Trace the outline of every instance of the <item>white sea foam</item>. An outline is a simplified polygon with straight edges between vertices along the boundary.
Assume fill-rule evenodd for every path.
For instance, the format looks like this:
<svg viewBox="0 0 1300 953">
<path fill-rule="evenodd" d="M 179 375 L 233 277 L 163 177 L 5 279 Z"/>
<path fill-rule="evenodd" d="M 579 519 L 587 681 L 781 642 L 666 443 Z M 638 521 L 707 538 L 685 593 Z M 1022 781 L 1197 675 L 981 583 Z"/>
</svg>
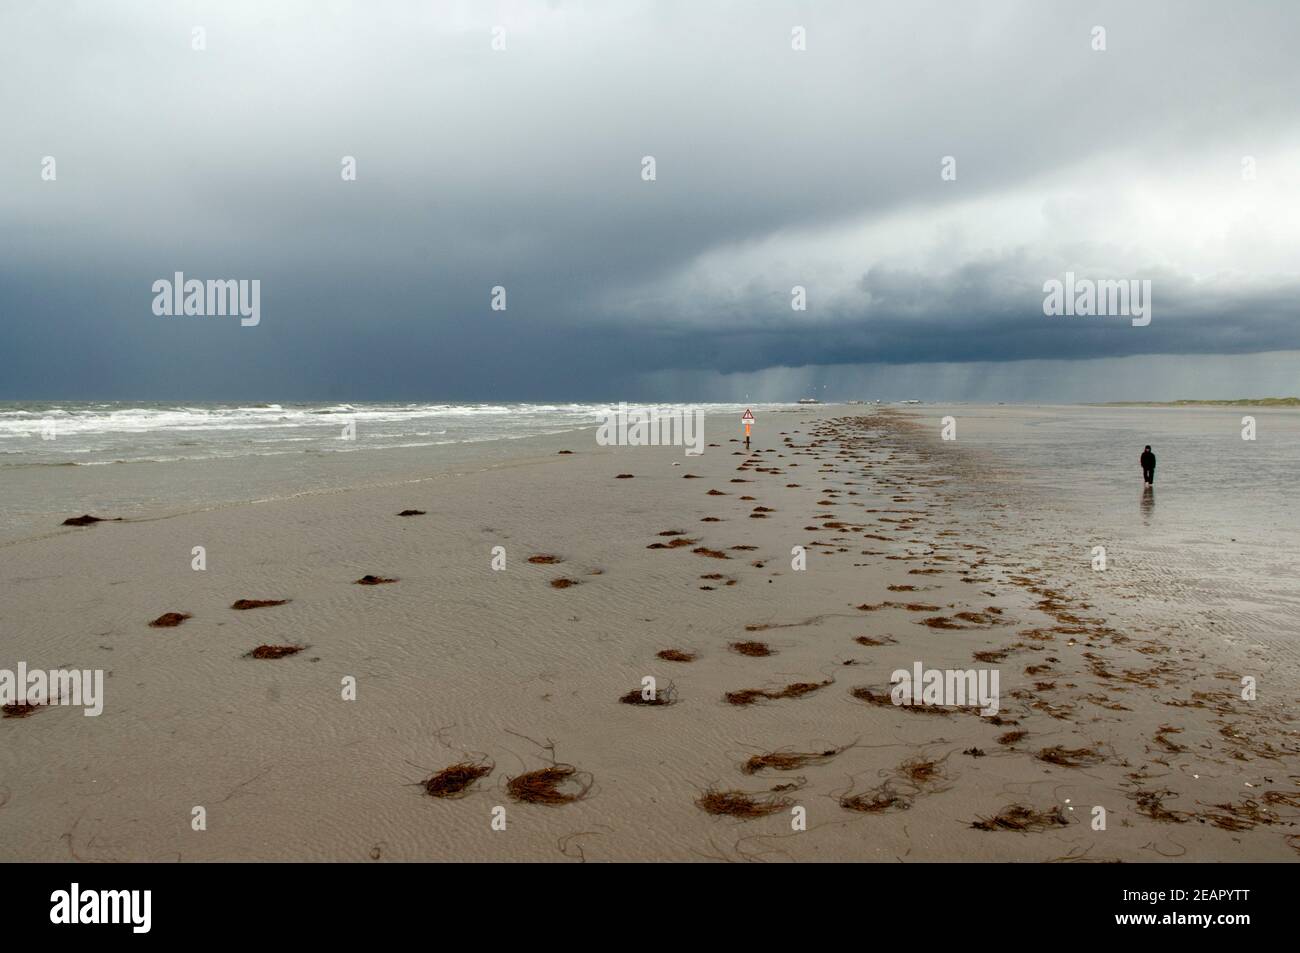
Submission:
<svg viewBox="0 0 1300 953">
<path fill-rule="evenodd" d="M 147 405 L 97 402 L 62 403 L 0 403 L 0 442 L 4 446 L 2 467 L 60 464 L 97 465 L 120 462 L 167 462 L 287 453 L 335 452 L 480 442 L 562 432 L 598 424 L 616 404 L 574 403 L 520 404 L 496 403 L 463 404 L 403 402 L 355 404 L 340 402 L 301 404 L 212 404 Z M 740 412 L 742 406 L 733 404 L 670 404 L 665 409 L 699 410 L 706 414 Z M 339 441 L 345 426 L 355 429 L 356 441 Z"/>
</svg>

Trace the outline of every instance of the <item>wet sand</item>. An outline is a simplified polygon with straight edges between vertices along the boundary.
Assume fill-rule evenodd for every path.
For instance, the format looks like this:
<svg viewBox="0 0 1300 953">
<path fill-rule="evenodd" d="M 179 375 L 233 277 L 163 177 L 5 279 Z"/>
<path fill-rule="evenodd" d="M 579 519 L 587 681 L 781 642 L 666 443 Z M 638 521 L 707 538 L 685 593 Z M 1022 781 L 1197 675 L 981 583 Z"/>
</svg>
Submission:
<svg viewBox="0 0 1300 953">
<path fill-rule="evenodd" d="M 1026 861 L 1295 860 L 1300 839 L 1300 767 L 1291 698 L 1240 699 L 1241 651 L 1128 614 L 1122 600 L 1052 576 L 1044 560 L 966 509 L 971 489 L 907 414 L 827 407 L 765 417 L 749 454 L 733 439 L 735 420 L 708 420 L 706 455 L 686 458 L 680 448 L 599 448 L 592 431 L 518 441 L 512 458 L 485 469 L 447 470 L 425 481 L 65 529 L 0 547 L 0 600 L 5 666 L 105 668 L 105 713 L 94 719 L 60 706 L 0 721 L 0 855 L 9 860 L 730 860 Z M 998 669 L 1001 691 L 999 715 L 885 705 L 891 671 L 924 667 Z M 989 509 L 1014 525 L 1017 501 L 1006 485 L 981 489 Z M 150 628 L 165 613 L 189 614 L 180 625 Z M 247 611 L 232 608 L 240 600 L 288 600 Z M 191 569 L 193 547 L 206 547 L 207 570 Z M 807 570 L 792 569 L 793 546 L 806 547 Z M 191 829 L 193 808 L 206 809 L 206 830 Z M 1094 830 L 1094 807 L 1106 809 L 1105 830 Z M 645 677 L 657 680 L 652 700 L 641 695 Z M 791 829 L 801 807 L 807 830 Z"/>
</svg>

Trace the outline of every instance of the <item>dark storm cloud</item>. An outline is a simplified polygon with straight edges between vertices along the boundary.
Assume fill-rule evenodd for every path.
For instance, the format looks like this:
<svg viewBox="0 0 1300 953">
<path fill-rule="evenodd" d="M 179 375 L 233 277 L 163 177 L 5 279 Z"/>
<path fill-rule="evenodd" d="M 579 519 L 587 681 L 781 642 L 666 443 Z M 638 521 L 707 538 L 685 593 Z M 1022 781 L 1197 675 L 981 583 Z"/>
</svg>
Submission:
<svg viewBox="0 0 1300 953">
<path fill-rule="evenodd" d="M 1244 352 L 1296 348 L 1295 189 L 1298 14 L 1289 5 L 949 3 L 845 4 L 595 4 L 7 4 L 0 14 L 0 110 L 7 136 L 0 162 L 0 396 L 523 398 L 631 396 L 664 372 L 745 372 L 782 367 Z M 1095 278 L 1152 278 L 1156 311 L 1147 329 L 1119 319 L 1045 318 L 1042 283 L 1069 270 Z M 261 279 L 263 323 L 249 330 L 219 318 L 157 318 L 150 309 L 152 282 L 180 270 L 190 277 Z M 1241 156 L 1258 157 L 1257 208 L 1241 213 Z M 809 311 L 790 311 L 790 287 L 807 286 Z M 1231 216 L 1232 230 L 1220 242 L 1199 234 Z M 488 309 L 494 285 L 507 287 L 508 311 Z M 640 157 L 656 157 L 658 181 L 640 180 Z M 942 156 L 957 157 L 958 180 L 940 181 Z M 358 181 L 340 180 L 341 157 L 356 156 Z M 794 24 L 808 28 L 808 50 L 789 49 Z M 1092 26 L 1107 27 L 1107 51 L 1090 49 Z M 490 49 L 492 26 L 505 25 L 506 51 Z M 45 155 L 58 160 L 57 181 L 40 180 Z M 190 48 L 195 26 L 206 29 L 206 50 Z"/>
</svg>

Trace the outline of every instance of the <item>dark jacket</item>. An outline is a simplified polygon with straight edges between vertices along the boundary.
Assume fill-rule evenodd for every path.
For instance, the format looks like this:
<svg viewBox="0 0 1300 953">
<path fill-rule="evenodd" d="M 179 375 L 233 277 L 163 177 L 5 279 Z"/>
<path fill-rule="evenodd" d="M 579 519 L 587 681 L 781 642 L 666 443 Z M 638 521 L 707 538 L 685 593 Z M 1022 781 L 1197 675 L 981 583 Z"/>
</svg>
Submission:
<svg viewBox="0 0 1300 953">
<path fill-rule="evenodd" d="M 1150 451 L 1144 451 L 1140 457 L 1141 467 L 1145 470 L 1154 470 L 1156 463 L 1156 456 Z"/>
</svg>

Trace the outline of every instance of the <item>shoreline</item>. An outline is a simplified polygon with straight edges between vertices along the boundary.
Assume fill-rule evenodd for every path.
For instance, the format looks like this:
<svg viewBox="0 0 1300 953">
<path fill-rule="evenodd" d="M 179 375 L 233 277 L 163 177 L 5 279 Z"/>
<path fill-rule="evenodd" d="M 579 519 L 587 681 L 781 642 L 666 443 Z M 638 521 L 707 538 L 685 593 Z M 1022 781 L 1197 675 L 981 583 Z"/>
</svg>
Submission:
<svg viewBox="0 0 1300 953">
<path fill-rule="evenodd" d="M 200 455 L 77 460 L 65 453 L 50 460 L 0 463 L 0 472 L 6 481 L 10 505 L 0 516 L 0 543 L 41 534 L 47 526 L 57 524 L 68 507 L 114 506 L 125 518 L 148 518 L 205 508 L 290 498 L 305 493 L 386 485 L 425 479 L 431 469 L 438 472 L 511 460 L 528 450 L 529 442 L 594 431 L 599 423 L 585 415 L 541 432 L 518 433 L 484 430 L 476 435 L 463 432 L 456 438 L 425 443 L 372 444 L 373 434 L 354 446 L 340 444 L 334 424 L 309 436 L 281 437 L 276 450 L 235 447 L 235 452 Z M 179 442 L 174 434 L 160 453 L 180 453 L 198 445 Z M 70 454 L 107 452 L 102 446 L 96 450 L 73 450 Z M 43 450 L 65 444 L 36 441 Z M 759 411 L 768 414 L 795 412 L 789 408 Z M 369 404 L 356 409 L 357 414 L 371 413 Z M 551 410 L 555 405 L 534 405 L 533 410 Z M 392 439 L 394 435 L 379 433 L 378 440 Z M 719 413 L 704 405 L 709 417 Z M 279 434 L 274 425 L 264 432 Z"/>
<path fill-rule="evenodd" d="M 102 717 L 56 708 L 1 721 L 0 849 L 8 860 L 1164 860 L 1294 860 L 1295 738 L 1289 707 L 1235 698 L 1236 653 L 1127 620 L 1122 601 L 1059 584 L 1031 552 L 1003 551 L 953 488 L 953 471 L 905 411 L 817 404 L 793 409 L 757 431 L 748 457 L 730 436 L 732 418 L 709 418 L 706 455 L 689 459 L 676 447 L 602 448 L 577 431 L 511 442 L 519 452 L 488 467 L 443 470 L 413 482 L 340 489 L 57 532 L 0 547 L 9 661 L 107 669 Z M 895 669 L 996 667 L 1001 675 L 1000 723 L 961 710 L 941 714 L 874 703 Z M 546 768 L 554 758 L 591 782 L 576 802 L 550 805 L 514 801 L 506 778 Z M 419 785 L 453 763 L 493 764 L 460 798 L 431 798 Z M 622 704 L 647 675 L 672 688 L 671 705 Z M 733 791 L 759 816 L 712 816 L 700 805 Z M 260 644 L 306 646 L 290 657 L 262 660 L 241 657 Z M 148 621 L 167 611 L 191 613 L 176 629 L 149 629 Z M 285 605 L 232 612 L 235 599 L 290 599 Z M 354 586 L 367 573 L 398 580 L 390 585 Z M 807 830 L 791 830 L 791 808 L 806 809 Z M 206 808 L 207 830 L 191 830 L 193 807 Z M 205 546 L 207 569 L 191 569 L 193 546 Z M 805 546 L 807 570 L 793 569 L 791 547 Z M 1093 806 L 1106 808 L 1107 830 L 1092 830 Z M 970 487 L 1006 507 L 996 484 Z M 492 830 L 492 808 L 506 808 L 507 829 Z M 493 547 L 505 547 L 506 569 L 492 570 Z M 764 642 L 767 657 L 727 647 Z M 356 701 L 340 697 L 344 679 L 355 678 Z M 687 662 L 657 658 L 665 650 L 695 656 Z"/>
</svg>

